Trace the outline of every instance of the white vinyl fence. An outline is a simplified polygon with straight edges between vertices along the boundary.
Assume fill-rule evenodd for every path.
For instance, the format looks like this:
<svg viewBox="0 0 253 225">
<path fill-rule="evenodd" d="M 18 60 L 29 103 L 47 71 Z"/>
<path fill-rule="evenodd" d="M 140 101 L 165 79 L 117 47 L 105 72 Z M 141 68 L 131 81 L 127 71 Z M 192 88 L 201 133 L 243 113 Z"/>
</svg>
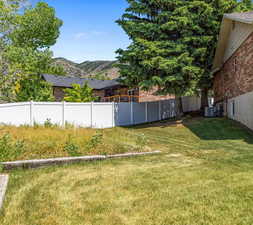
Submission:
<svg viewBox="0 0 253 225">
<path fill-rule="evenodd" d="M 24 125 L 44 124 L 48 119 L 53 124 L 63 126 L 67 123 L 82 127 L 103 128 L 108 128 L 118 126 L 125 126 L 138 124 L 157 121 L 170 118 L 175 117 L 175 99 L 157 102 L 137 103 L 132 102 L 130 103 L 68 103 L 64 102 L 60 103 L 52 102 L 28 102 L 20 103 L 0 104 L 0 123 L 17 126 Z"/>
</svg>

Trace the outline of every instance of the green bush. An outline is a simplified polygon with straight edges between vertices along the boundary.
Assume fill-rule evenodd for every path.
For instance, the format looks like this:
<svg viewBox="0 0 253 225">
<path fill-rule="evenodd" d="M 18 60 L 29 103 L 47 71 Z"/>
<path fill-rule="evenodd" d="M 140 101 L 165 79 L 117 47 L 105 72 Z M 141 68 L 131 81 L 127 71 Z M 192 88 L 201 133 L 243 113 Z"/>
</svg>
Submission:
<svg viewBox="0 0 253 225">
<path fill-rule="evenodd" d="M 51 121 L 51 119 L 47 119 L 44 123 L 44 127 L 46 128 L 50 128 L 54 127 L 54 125 Z"/>
<path fill-rule="evenodd" d="M 95 135 L 93 135 L 89 141 L 88 140 L 87 147 L 89 150 L 94 149 L 99 145 L 103 143 L 103 140 L 104 136 L 102 132 L 98 131 L 97 131 Z"/>
<path fill-rule="evenodd" d="M 69 152 L 67 153 L 71 156 L 78 156 L 82 155 L 77 151 L 79 150 L 79 146 L 73 142 L 73 139 L 71 135 L 69 135 L 68 138 L 67 142 L 66 142 L 64 147 L 64 151 Z"/>
<path fill-rule="evenodd" d="M 13 140 L 10 134 L 6 134 L 1 137 L 0 138 L 0 161 L 13 160 L 14 160 L 19 156 L 21 155 L 25 148 L 25 144 L 23 140 L 16 140 L 18 141 Z"/>
</svg>

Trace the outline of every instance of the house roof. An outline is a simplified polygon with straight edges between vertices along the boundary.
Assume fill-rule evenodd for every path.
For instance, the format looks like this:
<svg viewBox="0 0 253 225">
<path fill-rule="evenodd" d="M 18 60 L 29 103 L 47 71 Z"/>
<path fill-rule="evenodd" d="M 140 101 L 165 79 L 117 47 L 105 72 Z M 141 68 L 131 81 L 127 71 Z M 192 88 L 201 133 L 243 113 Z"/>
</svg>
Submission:
<svg viewBox="0 0 253 225">
<path fill-rule="evenodd" d="M 225 14 L 224 17 L 225 18 L 236 21 L 240 22 L 245 23 L 253 24 L 253 11 L 248 12 L 238 13 Z"/>
<path fill-rule="evenodd" d="M 249 12 L 225 14 L 224 14 L 221 26 L 218 43 L 213 64 L 213 73 L 219 71 L 222 66 L 225 62 L 224 61 L 224 57 L 227 46 L 229 39 L 233 22 L 234 21 L 235 21 L 246 24 L 252 24 L 253 26 L 253 10 Z"/>
<path fill-rule="evenodd" d="M 47 74 L 42 74 L 42 77 L 49 83 L 56 87 L 60 87 L 71 88 L 73 84 L 78 84 L 82 86 L 83 86 L 86 81 L 90 87 L 97 90 L 104 89 L 120 85 L 120 83 L 116 80 L 118 79 L 110 80 L 100 80 L 84 78 L 80 78 L 63 76 L 59 76 Z"/>
</svg>

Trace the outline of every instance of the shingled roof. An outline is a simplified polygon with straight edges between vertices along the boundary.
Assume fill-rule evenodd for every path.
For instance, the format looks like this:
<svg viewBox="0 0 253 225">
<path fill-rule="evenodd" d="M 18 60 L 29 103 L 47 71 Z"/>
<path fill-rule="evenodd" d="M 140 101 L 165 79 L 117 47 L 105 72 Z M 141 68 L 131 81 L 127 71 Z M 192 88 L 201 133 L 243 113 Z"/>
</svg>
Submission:
<svg viewBox="0 0 253 225">
<path fill-rule="evenodd" d="M 219 71 L 222 66 L 225 62 L 224 57 L 231 32 L 233 25 L 234 21 L 250 25 L 253 25 L 253 10 L 249 12 L 248 12 L 224 14 L 220 30 L 218 43 L 217 46 L 215 56 L 213 63 L 213 73 Z M 245 39 L 242 39 L 241 42 L 242 43 Z M 237 48 L 233 50 L 235 51 L 234 52 L 238 49 Z"/>
<path fill-rule="evenodd" d="M 58 87 L 71 88 L 73 84 L 78 84 L 82 86 L 83 86 L 86 81 L 90 87 L 97 90 L 104 89 L 120 85 L 120 83 L 116 80 L 118 79 L 110 80 L 100 80 L 84 78 L 80 78 L 63 76 L 59 76 L 47 74 L 42 74 L 42 76 L 47 82 L 56 87 Z"/>
</svg>

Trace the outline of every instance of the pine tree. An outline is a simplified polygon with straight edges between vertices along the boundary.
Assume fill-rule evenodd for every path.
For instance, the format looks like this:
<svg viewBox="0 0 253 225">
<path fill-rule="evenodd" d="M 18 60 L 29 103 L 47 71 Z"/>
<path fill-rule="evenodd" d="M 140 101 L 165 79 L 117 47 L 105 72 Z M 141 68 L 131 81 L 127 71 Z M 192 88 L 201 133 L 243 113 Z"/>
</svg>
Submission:
<svg viewBox="0 0 253 225">
<path fill-rule="evenodd" d="M 129 47 L 125 50 L 121 49 L 117 50 L 122 81 L 129 85 L 141 87 L 143 89 L 148 89 L 154 86 L 158 86 L 160 95 L 169 93 L 178 96 L 195 93 L 200 90 L 208 91 L 212 84 L 211 69 L 221 22 L 223 14 L 235 11 L 244 11 L 251 7 L 251 1 L 221 0 L 190 0 L 186 1 L 180 0 L 128 0 L 129 5 L 121 19 L 116 22 L 124 29 L 132 41 Z"/>
</svg>

